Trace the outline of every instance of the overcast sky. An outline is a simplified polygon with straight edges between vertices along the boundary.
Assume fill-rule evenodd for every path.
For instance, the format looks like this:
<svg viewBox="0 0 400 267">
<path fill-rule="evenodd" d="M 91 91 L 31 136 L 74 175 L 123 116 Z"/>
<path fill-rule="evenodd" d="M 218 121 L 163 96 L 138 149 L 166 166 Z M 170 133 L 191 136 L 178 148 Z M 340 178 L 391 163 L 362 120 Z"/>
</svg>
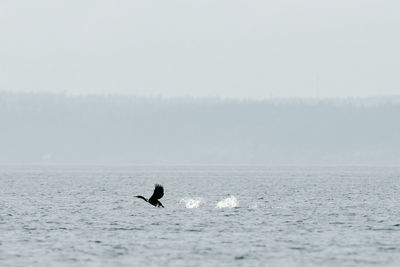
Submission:
<svg viewBox="0 0 400 267">
<path fill-rule="evenodd" d="M 400 0 L 336 0 L 332 1 L 314 0 L 238 1 L 234 0 L 138 1 L 57 1 L 5 0 L 0 2 L 0 90 L 17 91 L 45 91 L 77 94 L 98 93 L 175 96 L 211 96 L 256 98 L 273 97 L 336 97 L 386 95 L 400 94 Z"/>
</svg>

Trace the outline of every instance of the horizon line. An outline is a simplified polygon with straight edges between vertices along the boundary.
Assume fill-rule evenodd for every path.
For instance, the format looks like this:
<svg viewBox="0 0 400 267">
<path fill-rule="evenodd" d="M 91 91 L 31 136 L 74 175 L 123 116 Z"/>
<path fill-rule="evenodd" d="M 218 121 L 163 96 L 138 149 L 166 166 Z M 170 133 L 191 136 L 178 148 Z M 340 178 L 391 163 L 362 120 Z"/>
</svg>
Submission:
<svg viewBox="0 0 400 267">
<path fill-rule="evenodd" d="M 123 97 L 149 99 L 174 100 L 183 100 L 187 99 L 194 100 L 211 100 L 234 101 L 250 101 L 259 102 L 275 100 L 284 101 L 296 100 L 317 101 L 354 100 L 365 100 L 395 98 L 400 98 L 400 94 L 375 95 L 361 96 L 317 96 L 312 97 L 310 96 L 273 96 L 255 97 L 249 96 L 245 97 L 233 96 L 211 95 L 174 95 L 170 96 L 162 94 L 145 94 L 123 93 L 108 93 L 101 92 L 95 93 L 91 92 L 85 93 L 77 93 L 65 91 L 60 92 L 29 90 L 14 91 L 10 90 L 0 89 L 0 94 L 25 95 L 39 95 L 60 96 L 78 98 L 92 97 L 103 98 L 116 97 L 114 98 Z"/>
</svg>

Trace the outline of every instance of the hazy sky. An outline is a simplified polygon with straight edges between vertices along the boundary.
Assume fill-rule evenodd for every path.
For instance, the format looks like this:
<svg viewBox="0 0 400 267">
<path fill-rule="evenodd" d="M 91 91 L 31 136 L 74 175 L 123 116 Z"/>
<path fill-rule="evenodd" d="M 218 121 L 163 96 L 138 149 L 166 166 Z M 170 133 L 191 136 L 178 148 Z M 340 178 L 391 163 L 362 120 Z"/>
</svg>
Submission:
<svg viewBox="0 0 400 267">
<path fill-rule="evenodd" d="M 46 91 L 78 94 L 97 93 L 178 96 L 213 96 L 258 98 L 298 96 L 305 97 L 389 95 L 400 93 L 400 1 L 396 0 L 280 0 L 270 1 L 234 0 L 104 1 L 60 1 L 2 0 L 0 6 L 0 90 L 17 91 Z"/>
</svg>

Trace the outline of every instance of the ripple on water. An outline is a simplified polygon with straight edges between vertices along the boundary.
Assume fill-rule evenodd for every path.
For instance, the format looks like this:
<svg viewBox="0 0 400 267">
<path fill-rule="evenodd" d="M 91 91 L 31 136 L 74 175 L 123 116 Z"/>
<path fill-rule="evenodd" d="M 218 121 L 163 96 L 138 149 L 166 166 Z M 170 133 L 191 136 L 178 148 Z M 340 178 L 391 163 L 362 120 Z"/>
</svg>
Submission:
<svg viewBox="0 0 400 267">
<path fill-rule="evenodd" d="M 19 170 L 9 171 L 0 169 L 0 208 L 4 209 L 0 216 L 0 266 L 146 266 L 319 266 L 396 266 L 400 259 L 399 247 L 400 233 L 400 214 L 396 196 L 400 194 L 400 168 L 312 167 L 147 167 L 107 169 L 103 167 L 76 169 L 36 169 L 28 172 Z M 137 205 L 131 197 L 139 193 L 150 194 L 154 183 L 162 183 L 165 188 L 165 195 L 162 201 L 166 208 L 158 209 L 144 203 Z M 235 191 L 235 196 L 226 194 Z"/>
</svg>

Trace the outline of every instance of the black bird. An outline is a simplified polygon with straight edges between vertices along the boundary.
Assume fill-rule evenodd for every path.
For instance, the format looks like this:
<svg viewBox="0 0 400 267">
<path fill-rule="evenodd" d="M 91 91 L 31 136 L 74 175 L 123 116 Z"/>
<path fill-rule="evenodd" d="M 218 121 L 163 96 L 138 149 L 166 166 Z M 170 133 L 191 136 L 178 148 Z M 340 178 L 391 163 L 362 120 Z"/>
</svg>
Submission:
<svg viewBox="0 0 400 267">
<path fill-rule="evenodd" d="M 140 198 L 151 204 L 156 207 L 164 207 L 160 201 L 158 200 L 161 199 L 163 197 L 164 193 L 164 190 L 162 185 L 156 184 L 155 187 L 153 194 L 149 199 L 147 199 L 144 197 L 139 195 L 135 197 Z"/>
</svg>

